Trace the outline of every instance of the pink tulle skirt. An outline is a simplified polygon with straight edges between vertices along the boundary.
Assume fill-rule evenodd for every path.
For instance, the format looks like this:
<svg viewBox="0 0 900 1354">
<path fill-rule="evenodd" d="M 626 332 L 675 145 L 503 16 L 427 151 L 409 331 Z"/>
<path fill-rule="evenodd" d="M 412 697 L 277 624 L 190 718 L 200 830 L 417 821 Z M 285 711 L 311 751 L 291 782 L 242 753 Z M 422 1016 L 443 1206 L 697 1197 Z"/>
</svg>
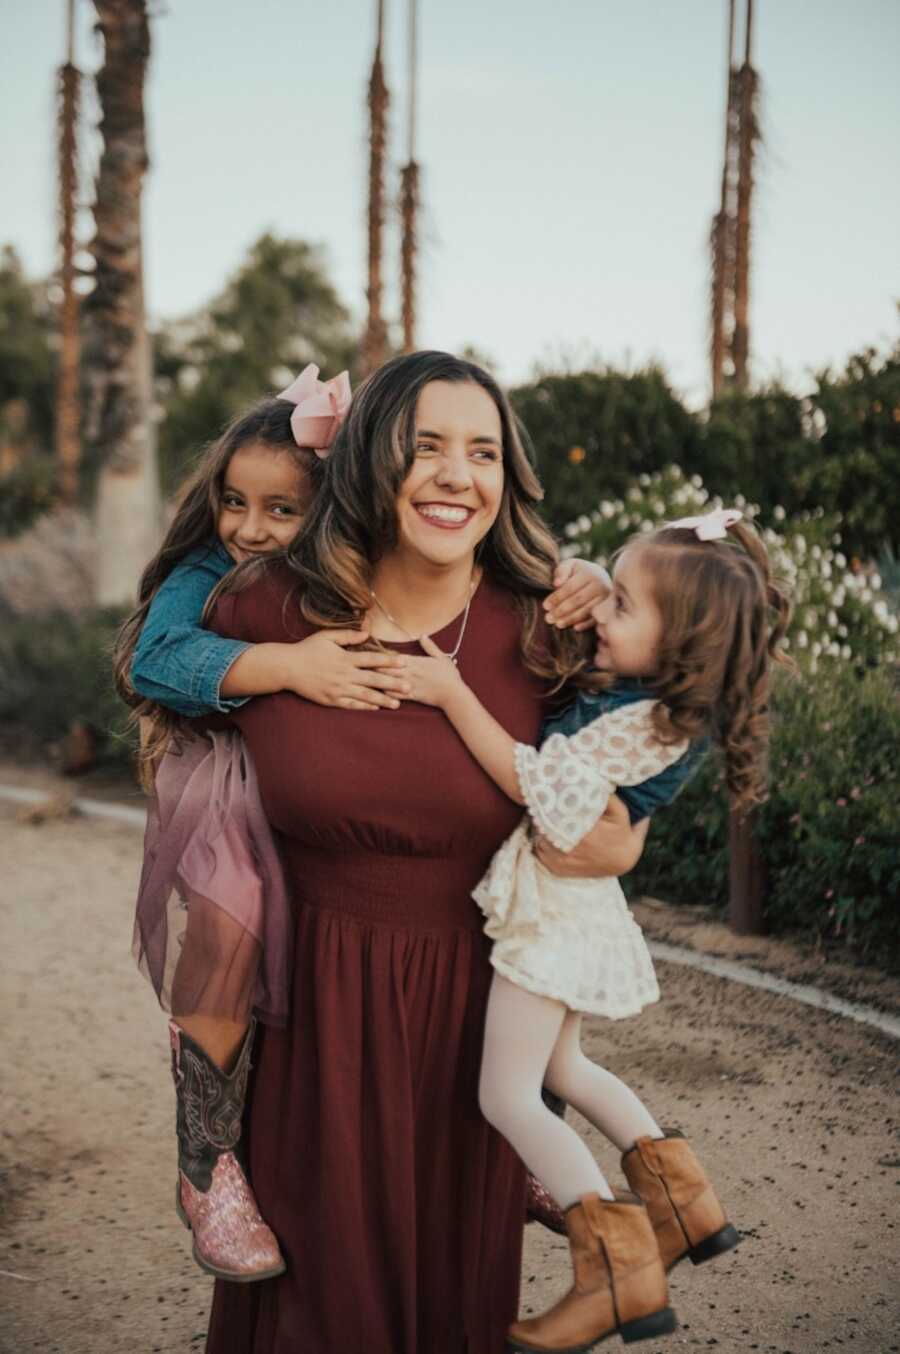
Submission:
<svg viewBox="0 0 900 1354">
<path fill-rule="evenodd" d="M 133 950 L 138 966 L 152 984 L 163 1009 L 175 1016 L 202 1015 L 245 1022 L 253 1012 L 267 1024 L 284 1025 L 288 1009 L 293 922 L 280 859 L 261 801 L 253 763 L 240 735 L 228 729 L 186 739 L 177 751 L 167 751 L 158 766 L 145 835 L 144 861 L 137 902 Z"/>
</svg>

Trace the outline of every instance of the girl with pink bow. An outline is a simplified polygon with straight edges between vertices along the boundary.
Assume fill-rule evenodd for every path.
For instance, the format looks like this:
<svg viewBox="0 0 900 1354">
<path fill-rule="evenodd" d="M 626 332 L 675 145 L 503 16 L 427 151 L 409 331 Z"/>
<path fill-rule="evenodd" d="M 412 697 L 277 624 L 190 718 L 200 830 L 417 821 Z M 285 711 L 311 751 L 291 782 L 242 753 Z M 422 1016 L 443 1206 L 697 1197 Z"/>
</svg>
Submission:
<svg viewBox="0 0 900 1354">
<path fill-rule="evenodd" d="M 313 702 L 358 711 L 396 709 L 407 690 L 394 654 L 363 647 L 370 635 L 363 629 L 325 629 L 295 643 L 257 643 L 221 638 L 202 627 L 221 583 L 238 566 L 249 578 L 294 540 L 312 498 L 311 471 L 316 459 L 327 459 L 351 403 L 348 373 L 323 382 L 311 363 L 289 387 L 237 417 L 207 453 L 189 484 L 160 550 L 143 572 L 137 607 L 121 629 L 114 658 L 118 690 L 142 721 L 142 764 L 152 788 L 134 935 L 135 958 L 168 1013 L 177 1104 L 178 1170 L 176 1209 L 193 1234 L 194 1258 L 216 1277 L 244 1282 L 274 1277 L 285 1269 L 278 1242 L 261 1217 L 241 1161 L 240 1130 L 256 1020 L 282 1026 L 287 1018 L 291 919 L 279 858 L 261 805 L 254 767 L 238 732 L 215 721 L 256 695 L 287 692 Z M 590 626 L 591 607 L 608 589 L 603 572 L 581 561 L 564 562 L 546 606 L 558 625 Z M 202 734 L 188 721 L 205 719 Z"/>
</svg>

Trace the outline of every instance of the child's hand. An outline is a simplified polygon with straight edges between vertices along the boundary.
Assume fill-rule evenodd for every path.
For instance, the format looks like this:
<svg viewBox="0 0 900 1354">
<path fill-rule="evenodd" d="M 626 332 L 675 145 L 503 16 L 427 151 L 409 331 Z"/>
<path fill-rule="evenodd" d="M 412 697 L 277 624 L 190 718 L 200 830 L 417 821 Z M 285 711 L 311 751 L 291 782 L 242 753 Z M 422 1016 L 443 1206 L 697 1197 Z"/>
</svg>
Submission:
<svg viewBox="0 0 900 1354">
<path fill-rule="evenodd" d="M 441 708 L 445 708 L 453 693 L 465 685 L 455 664 L 428 636 L 422 636 L 419 641 L 429 657 L 405 656 L 404 678 L 409 689 L 406 699 Z"/>
<path fill-rule="evenodd" d="M 559 628 L 573 627 L 579 632 L 593 627 L 592 608 L 605 599 L 612 588 L 610 576 L 602 566 L 582 559 L 569 559 L 560 563 L 554 577 L 554 590 L 543 602 L 547 622 Z"/>
<path fill-rule="evenodd" d="M 287 652 L 284 688 L 319 704 L 357 710 L 396 709 L 409 692 L 409 684 L 404 680 L 406 656 L 376 651 L 355 651 L 351 648 L 369 639 L 367 632 L 347 630 L 322 630 L 304 640 L 285 646 Z"/>
</svg>

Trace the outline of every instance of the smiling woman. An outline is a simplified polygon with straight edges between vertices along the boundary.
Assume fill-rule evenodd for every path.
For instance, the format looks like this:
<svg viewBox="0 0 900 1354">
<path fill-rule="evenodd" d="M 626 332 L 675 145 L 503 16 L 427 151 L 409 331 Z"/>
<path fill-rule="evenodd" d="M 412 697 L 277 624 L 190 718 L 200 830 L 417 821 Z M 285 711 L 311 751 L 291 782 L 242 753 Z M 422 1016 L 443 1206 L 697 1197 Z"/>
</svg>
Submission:
<svg viewBox="0 0 900 1354">
<path fill-rule="evenodd" d="M 251 1176 L 262 1211 L 281 1243 L 288 1273 L 252 1288 L 218 1283 L 211 1318 L 208 1354 L 349 1354 L 501 1354 L 517 1304 L 525 1183 L 521 1162 L 478 1111 L 477 1084 L 489 975 L 488 946 L 471 893 L 500 842 L 515 826 L 521 811 L 479 767 L 442 713 L 415 702 L 369 714 L 334 710 L 282 694 L 251 701 L 232 714 L 257 769 L 263 805 L 283 848 L 296 931 L 292 956 L 292 1007 L 286 1028 L 262 1030 L 248 1115 Z M 220 635 L 257 645 L 303 639 L 322 627 L 362 628 L 400 664 L 422 650 L 416 636 L 430 636 L 515 737 L 534 743 L 551 686 L 580 675 L 587 653 L 578 637 L 547 625 L 542 612 L 558 561 L 555 544 L 534 509 L 541 492 L 506 399 L 485 371 L 442 353 L 421 353 L 389 362 L 357 392 L 329 459 L 313 466 L 314 501 L 288 554 L 238 591 L 220 595 L 211 624 Z M 597 849 L 590 867 L 600 874 L 620 870 L 622 859 Z M 616 844 L 632 843 L 626 826 Z"/>
</svg>

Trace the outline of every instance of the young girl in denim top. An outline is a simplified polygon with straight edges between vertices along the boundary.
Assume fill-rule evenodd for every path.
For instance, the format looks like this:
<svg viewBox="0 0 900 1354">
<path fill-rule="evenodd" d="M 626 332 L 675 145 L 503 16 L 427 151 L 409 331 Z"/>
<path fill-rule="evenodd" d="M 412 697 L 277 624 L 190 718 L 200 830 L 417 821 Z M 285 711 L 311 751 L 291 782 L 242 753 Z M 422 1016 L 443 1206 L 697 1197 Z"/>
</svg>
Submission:
<svg viewBox="0 0 900 1354">
<path fill-rule="evenodd" d="M 291 917 L 278 856 L 259 798 L 255 772 L 238 733 L 216 727 L 215 714 L 225 714 L 253 696 L 287 690 L 316 703 L 358 710 L 393 709 L 408 691 L 397 655 L 361 647 L 369 637 L 363 630 L 325 630 L 295 644 L 249 644 L 216 636 L 203 628 L 203 616 L 219 584 L 237 565 L 251 575 L 254 561 L 285 549 L 296 535 L 309 502 L 311 458 L 326 456 L 350 402 L 347 373 L 325 384 L 311 365 L 278 398 L 263 400 L 233 422 L 206 455 L 188 487 L 160 550 L 143 573 L 139 605 L 120 632 L 115 659 L 118 689 L 142 719 L 143 765 L 150 769 L 153 785 L 135 927 L 134 955 L 170 1014 L 180 1162 L 175 1207 L 193 1234 L 195 1259 L 215 1276 L 243 1282 L 272 1277 L 285 1268 L 277 1241 L 261 1218 L 240 1161 L 239 1140 L 255 1019 L 283 1025 L 287 1013 Z M 591 607 L 609 586 L 602 570 L 579 560 L 561 564 L 545 608 L 555 624 L 590 628 Z M 202 731 L 188 721 L 204 719 Z"/>
<path fill-rule="evenodd" d="M 660 998 L 650 956 L 617 881 L 556 877 L 543 868 L 533 850 L 534 833 L 570 852 L 601 816 L 612 793 L 640 798 L 639 812 L 673 798 L 672 766 L 689 769 L 711 739 L 723 747 L 727 783 L 739 811 L 763 796 L 769 666 L 787 626 L 788 602 L 771 575 L 764 545 L 737 510 L 717 510 L 700 518 L 684 519 L 632 540 L 617 557 L 612 594 L 595 608 L 597 669 L 604 688 L 598 695 L 579 694 L 570 712 L 544 728 L 539 749 L 515 742 L 484 708 L 456 670 L 426 638 L 421 644 L 431 656 L 406 663 L 412 698 L 442 708 L 475 758 L 509 796 L 527 808 L 526 818 L 498 852 L 474 896 L 485 914 L 495 972 L 487 1013 L 480 1090 L 481 1110 L 565 1209 L 575 1282 L 568 1294 L 544 1315 L 515 1323 L 508 1338 L 511 1350 L 577 1354 L 618 1331 L 627 1342 L 667 1334 L 677 1324 L 667 1302 L 665 1271 L 688 1255 L 696 1264 L 733 1247 L 739 1239 L 683 1135 L 662 1129 L 630 1088 L 583 1056 L 579 1042 L 583 1013 L 625 1018 Z M 579 1135 L 543 1105 L 542 1086 L 570 1103 L 618 1147 L 633 1195 L 615 1194 Z"/>
</svg>

